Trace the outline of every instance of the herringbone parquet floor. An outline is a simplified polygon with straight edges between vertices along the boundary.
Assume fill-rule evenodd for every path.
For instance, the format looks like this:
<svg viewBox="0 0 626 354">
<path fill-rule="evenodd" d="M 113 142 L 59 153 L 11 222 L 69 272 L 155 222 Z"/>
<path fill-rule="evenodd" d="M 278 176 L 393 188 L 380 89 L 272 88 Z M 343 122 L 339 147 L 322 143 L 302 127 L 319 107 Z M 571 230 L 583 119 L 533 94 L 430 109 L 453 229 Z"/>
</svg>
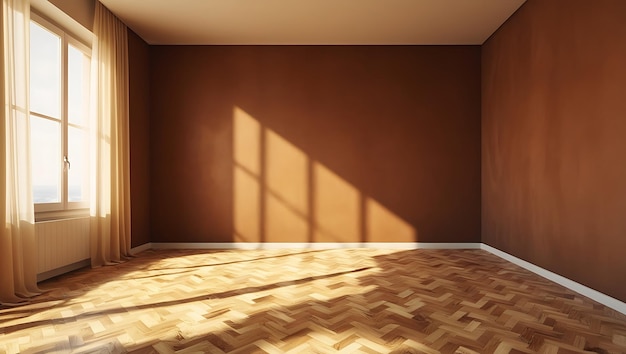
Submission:
<svg viewBox="0 0 626 354">
<path fill-rule="evenodd" d="M 626 317 L 605 307 L 483 251 L 477 250 L 426 250 L 398 251 L 363 249 L 342 250 L 168 251 L 147 251 L 123 264 L 95 269 L 81 270 L 41 284 L 48 291 L 22 307 L 0 308 L 0 353 L 118 353 L 125 352 L 148 353 L 431 353 L 626 353 Z"/>
</svg>

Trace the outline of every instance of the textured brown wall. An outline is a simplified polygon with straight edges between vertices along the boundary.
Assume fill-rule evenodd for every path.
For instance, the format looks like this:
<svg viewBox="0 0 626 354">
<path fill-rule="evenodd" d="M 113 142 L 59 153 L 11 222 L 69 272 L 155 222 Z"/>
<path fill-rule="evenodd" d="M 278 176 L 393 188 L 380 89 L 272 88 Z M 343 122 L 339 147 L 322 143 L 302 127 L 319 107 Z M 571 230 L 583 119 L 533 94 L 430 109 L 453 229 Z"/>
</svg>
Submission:
<svg viewBox="0 0 626 354">
<path fill-rule="evenodd" d="M 223 46 L 152 46 L 151 51 L 151 226 L 153 242 L 308 241 L 379 241 L 480 242 L 480 48 L 476 46 Z"/>
<path fill-rule="evenodd" d="M 149 214 L 150 202 L 149 147 L 150 120 L 149 113 L 150 92 L 149 77 L 149 46 L 137 35 L 132 31 L 128 29 L 129 65 L 129 103 L 131 172 L 131 220 L 132 246 L 135 247 L 150 242 L 150 221 Z"/>
<path fill-rule="evenodd" d="M 482 47 L 482 238 L 483 242 L 626 302 L 626 109 L 626 1 L 552 0 L 529 0 Z"/>
</svg>

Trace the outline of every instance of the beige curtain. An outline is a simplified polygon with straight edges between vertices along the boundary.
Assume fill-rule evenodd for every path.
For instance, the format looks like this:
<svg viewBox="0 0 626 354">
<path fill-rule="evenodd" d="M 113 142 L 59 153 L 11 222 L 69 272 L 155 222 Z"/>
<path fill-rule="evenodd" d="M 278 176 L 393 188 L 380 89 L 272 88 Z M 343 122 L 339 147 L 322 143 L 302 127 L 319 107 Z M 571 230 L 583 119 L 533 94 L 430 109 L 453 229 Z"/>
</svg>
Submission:
<svg viewBox="0 0 626 354">
<path fill-rule="evenodd" d="M 128 78 L 127 27 L 97 0 L 94 21 L 92 52 L 92 82 L 91 159 L 91 172 L 92 180 L 90 205 L 91 261 L 93 267 L 119 262 L 130 255 L 130 184 L 128 98 Z"/>
<path fill-rule="evenodd" d="M 30 139 L 28 75 L 29 59 L 28 51 L 29 39 L 29 17 L 30 5 L 28 0 L 3 0 L 2 11 L 2 38 L 3 42 L 1 59 L 2 69 L 1 73 L 2 81 L 0 100 L 2 107 L 0 115 L 0 191 L 1 219 L 2 225 L 0 237 L 0 304 L 13 304 L 23 302 L 26 298 L 36 295 L 39 291 L 36 280 L 37 266 L 37 250 L 34 231 L 34 210 L 31 180 Z"/>
</svg>

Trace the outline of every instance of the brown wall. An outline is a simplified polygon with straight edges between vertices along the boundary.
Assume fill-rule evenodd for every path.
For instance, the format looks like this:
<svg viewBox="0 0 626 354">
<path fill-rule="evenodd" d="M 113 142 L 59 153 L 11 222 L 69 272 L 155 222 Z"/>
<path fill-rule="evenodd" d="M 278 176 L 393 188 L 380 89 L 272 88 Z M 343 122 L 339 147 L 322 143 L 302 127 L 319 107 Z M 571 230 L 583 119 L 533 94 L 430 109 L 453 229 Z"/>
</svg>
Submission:
<svg viewBox="0 0 626 354">
<path fill-rule="evenodd" d="M 408 241 L 431 242 L 480 242 L 480 47 L 473 46 L 152 46 L 151 51 L 150 149 L 151 165 L 151 242 L 166 242 L 295 241 L 300 242 Z"/>
<path fill-rule="evenodd" d="M 149 69 L 149 46 L 137 35 L 132 31 L 128 29 L 129 65 L 129 103 L 131 172 L 131 222 L 132 246 L 135 247 L 150 242 L 150 220 L 149 216 L 150 200 L 150 193 L 149 186 L 150 182 L 149 149 L 150 120 L 149 113 L 150 92 Z"/>
<path fill-rule="evenodd" d="M 626 2 L 577 0 L 563 1 L 529 0 L 482 47 L 482 237 L 483 242 L 619 299 L 626 301 L 626 145 Z"/>
<path fill-rule="evenodd" d="M 51 3 L 57 7 L 70 16 L 87 29 L 91 31 L 93 28 L 94 17 L 95 11 L 95 0 L 47 0 Z"/>
</svg>

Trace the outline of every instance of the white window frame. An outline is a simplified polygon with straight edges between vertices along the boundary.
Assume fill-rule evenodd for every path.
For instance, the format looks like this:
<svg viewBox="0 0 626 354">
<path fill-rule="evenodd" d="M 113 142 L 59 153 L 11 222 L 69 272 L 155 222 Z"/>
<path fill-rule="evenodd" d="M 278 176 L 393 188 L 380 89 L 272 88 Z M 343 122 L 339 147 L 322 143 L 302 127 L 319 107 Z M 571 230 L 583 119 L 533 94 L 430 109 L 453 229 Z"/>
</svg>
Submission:
<svg viewBox="0 0 626 354">
<path fill-rule="evenodd" d="M 85 192 L 86 194 L 85 201 L 75 202 L 70 202 L 68 192 L 68 171 L 67 164 L 63 162 L 64 157 L 68 156 L 68 141 L 69 127 L 77 125 L 69 123 L 68 110 L 68 53 L 70 45 L 82 52 L 91 59 L 91 48 L 79 40 L 69 32 L 54 24 L 36 13 L 31 11 L 31 21 L 45 29 L 57 35 L 61 40 L 61 115 L 60 119 L 35 112 L 29 110 L 30 116 L 42 119 L 48 119 L 61 124 L 61 154 L 59 163 L 65 164 L 61 170 L 61 201 L 54 203 L 34 203 L 35 217 L 37 221 L 70 217 L 87 214 L 87 210 L 89 207 L 89 187 Z M 86 138 L 89 139 L 89 132 L 87 128 Z"/>
</svg>

